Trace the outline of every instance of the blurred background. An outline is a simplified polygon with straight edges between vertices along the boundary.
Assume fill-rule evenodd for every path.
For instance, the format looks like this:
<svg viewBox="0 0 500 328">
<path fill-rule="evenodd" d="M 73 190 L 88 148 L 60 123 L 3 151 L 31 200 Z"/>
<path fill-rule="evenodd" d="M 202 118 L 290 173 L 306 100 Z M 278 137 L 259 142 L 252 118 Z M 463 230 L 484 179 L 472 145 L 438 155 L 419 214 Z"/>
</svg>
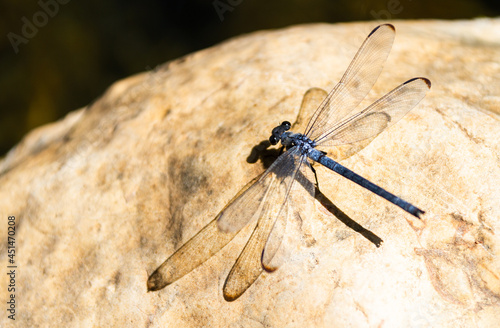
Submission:
<svg viewBox="0 0 500 328">
<path fill-rule="evenodd" d="M 137 73 L 153 69 L 158 65 L 195 51 L 211 46 L 234 36 L 258 30 L 279 28 L 297 24 L 316 22 L 338 22 L 399 19 L 466 19 L 480 17 L 494 17 L 500 15 L 500 1 L 496 0 L 320 0 L 277 0 L 273 1 L 255 0 L 147 0 L 141 1 L 119 0 L 98 1 L 42 0 L 0 0 L 0 29 L 2 37 L 0 45 L 1 67 L 0 92 L 0 156 L 2 156 L 33 128 L 63 118 L 68 112 L 87 105 L 102 94 L 109 85 L 118 80 Z"/>
</svg>

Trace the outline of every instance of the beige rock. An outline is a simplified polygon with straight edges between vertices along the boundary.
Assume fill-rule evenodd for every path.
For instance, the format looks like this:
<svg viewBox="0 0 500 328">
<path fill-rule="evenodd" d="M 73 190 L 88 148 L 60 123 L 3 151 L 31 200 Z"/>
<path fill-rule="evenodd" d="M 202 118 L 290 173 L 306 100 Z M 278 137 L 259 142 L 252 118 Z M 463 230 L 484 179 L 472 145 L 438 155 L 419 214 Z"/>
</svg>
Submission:
<svg viewBox="0 0 500 328">
<path fill-rule="evenodd" d="M 319 24 L 253 33 L 185 57 L 148 72 L 115 83 L 98 101 L 67 116 L 64 120 L 33 131 L 0 162 L 0 197 L 3 219 L 0 235 L 6 241 L 9 215 L 16 216 L 16 322 L 9 320 L 6 313 L 0 317 L 0 326 L 199 327 L 373 327 L 445 327 L 496 326 L 500 316 L 500 169 L 498 160 L 500 132 L 500 19 L 481 19 L 469 21 L 395 22 L 397 34 L 394 46 L 371 97 L 380 96 L 411 77 L 424 76 L 433 82 L 432 90 L 414 110 L 360 152 L 342 162 L 347 167 L 427 211 L 420 222 L 398 208 L 349 181 L 317 166 L 321 190 L 332 203 L 327 209 L 317 199 L 311 212 L 290 224 L 298 234 L 297 243 L 289 243 L 290 257 L 274 274 L 265 273 L 237 300 L 228 304 L 222 297 L 222 284 L 250 233 L 248 226 L 229 245 L 192 272 L 158 292 L 147 292 L 146 283 L 149 275 L 180 246 L 204 227 L 245 184 L 265 169 L 261 160 L 254 164 L 246 162 L 253 147 L 270 136 L 270 130 L 284 120 L 295 121 L 303 93 L 313 86 L 330 90 L 346 68 L 362 41 L 377 23 Z M 334 213 L 344 221 L 353 220 L 385 241 L 380 248 L 335 218 Z M 9 277 L 2 274 L 0 299 L 7 300 Z M 0 250 L 6 272 L 7 252 L 5 241 Z"/>
</svg>

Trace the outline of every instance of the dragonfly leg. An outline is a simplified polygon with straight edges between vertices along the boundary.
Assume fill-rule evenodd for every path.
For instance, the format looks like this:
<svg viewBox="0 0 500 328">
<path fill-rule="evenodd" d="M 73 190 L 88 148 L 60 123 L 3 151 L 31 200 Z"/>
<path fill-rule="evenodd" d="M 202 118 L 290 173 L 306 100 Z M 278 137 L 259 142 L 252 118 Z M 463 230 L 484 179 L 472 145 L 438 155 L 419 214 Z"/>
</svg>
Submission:
<svg viewBox="0 0 500 328">
<path fill-rule="evenodd" d="M 319 191 L 320 190 L 319 186 L 319 182 L 317 176 L 316 170 L 314 169 L 313 165 L 310 165 L 310 167 L 314 175 L 316 183 L 316 187 Z"/>
</svg>

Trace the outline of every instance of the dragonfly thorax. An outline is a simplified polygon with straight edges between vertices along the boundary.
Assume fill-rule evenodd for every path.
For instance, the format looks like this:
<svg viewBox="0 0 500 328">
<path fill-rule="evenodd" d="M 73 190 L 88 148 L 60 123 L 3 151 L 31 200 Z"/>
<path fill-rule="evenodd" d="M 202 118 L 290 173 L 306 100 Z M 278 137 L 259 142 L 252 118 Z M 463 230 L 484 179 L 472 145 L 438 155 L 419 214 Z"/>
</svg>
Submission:
<svg viewBox="0 0 500 328">
<path fill-rule="evenodd" d="M 272 130 L 272 134 L 269 140 L 272 145 L 276 145 L 280 140 L 282 144 L 287 149 L 296 146 L 300 148 L 302 153 L 307 153 L 316 146 L 315 142 L 310 139 L 304 135 L 299 133 L 293 133 L 288 131 L 291 126 L 290 122 L 284 121 L 281 125 L 276 127 Z"/>
</svg>

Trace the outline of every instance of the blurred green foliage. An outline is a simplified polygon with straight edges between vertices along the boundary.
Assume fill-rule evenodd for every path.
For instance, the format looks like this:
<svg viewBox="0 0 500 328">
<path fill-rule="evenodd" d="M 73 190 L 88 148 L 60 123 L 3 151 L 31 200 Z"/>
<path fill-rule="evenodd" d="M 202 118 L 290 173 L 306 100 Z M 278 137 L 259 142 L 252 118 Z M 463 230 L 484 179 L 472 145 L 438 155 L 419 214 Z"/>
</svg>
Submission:
<svg viewBox="0 0 500 328">
<path fill-rule="evenodd" d="M 115 81 L 133 74 L 151 69 L 167 61 L 220 42 L 230 37 L 257 30 L 283 27 L 296 24 L 315 22 L 339 22 L 381 19 L 418 19 L 422 18 L 453 19 L 500 15 L 500 4 L 499 0 L 483 1 L 459 0 L 434 1 L 426 0 L 341 0 L 337 1 L 317 0 L 278 0 L 274 1 L 250 0 L 217 0 L 123 1 L 17 0 L 0 0 L 0 30 L 4 36 L 0 44 L 1 67 L 0 89 L 0 155 L 4 154 L 31 129 L 63 117 L 67 112 L 85 106 L 101 95 L 108 86 Z M 30 31 L 26 24 L 31 24 L 36 29 Z"/>
</svg>

